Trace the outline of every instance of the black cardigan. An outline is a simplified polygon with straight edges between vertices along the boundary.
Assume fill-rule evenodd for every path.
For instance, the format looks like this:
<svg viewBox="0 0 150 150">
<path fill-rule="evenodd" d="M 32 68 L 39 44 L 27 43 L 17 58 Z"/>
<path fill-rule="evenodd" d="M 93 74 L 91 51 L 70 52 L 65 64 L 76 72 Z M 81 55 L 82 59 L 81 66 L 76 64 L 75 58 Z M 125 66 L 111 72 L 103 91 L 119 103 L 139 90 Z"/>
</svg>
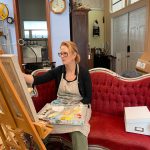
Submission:
<svg viewBox="0 0 150 150">
<path fill-rule="evenodd" d="M 92 86 L 89 72 L 87 72 L 89 71 L 83 68 L 84 67 L 79 66 L 79 73 L 77 73 L 77 66 L 76 69 L 76 75 L 78 75 L 78 83 L 79 91 L 81 95 L 83 98 L 82 102 L 83 104 L 87 104 L 91 103 L 92 90 Z M 57 87 L 57 91 L 60 83 L 60 82 L 62 74 L 62 73 L 66 74 L 65 66 L 64 65 L 60 65 L 62 66 L 59 66 L 51 70 L 50 70 L 44 74 L 40 76 L 33 76 L 34 78 L 33 86 L 36 85 L 38 85 L 49 81 L 54 79 L 55 80 L 56 80 Z"/>
</svg>

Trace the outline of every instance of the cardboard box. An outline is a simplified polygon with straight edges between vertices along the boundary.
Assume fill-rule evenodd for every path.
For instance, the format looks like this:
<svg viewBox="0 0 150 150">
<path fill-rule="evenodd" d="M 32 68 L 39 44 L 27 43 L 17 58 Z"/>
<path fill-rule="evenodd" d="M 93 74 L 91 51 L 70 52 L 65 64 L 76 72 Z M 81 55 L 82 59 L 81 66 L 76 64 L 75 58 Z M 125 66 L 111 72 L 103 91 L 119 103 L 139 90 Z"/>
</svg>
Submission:
<svg viewBox="0 0 150 150">
<path fill-rule="evenodd" d="M 150 135 L 150 113 L 147 107 L 148 106 L 138 106 L 136 107 L 125 107 L 125 117 L 124 115 L 125 123 L 125 128 L 127 132 L 137 133 L 139 134 Z"/>
<path fill-rule="evenodd" d="M 142 58 L 139 58 L 136 65 L 136 69 L 142 72 L 149 73 L 150 73 L 150 52 L 144 52 L 144 54 L 140 57 Z"/>
</svg>

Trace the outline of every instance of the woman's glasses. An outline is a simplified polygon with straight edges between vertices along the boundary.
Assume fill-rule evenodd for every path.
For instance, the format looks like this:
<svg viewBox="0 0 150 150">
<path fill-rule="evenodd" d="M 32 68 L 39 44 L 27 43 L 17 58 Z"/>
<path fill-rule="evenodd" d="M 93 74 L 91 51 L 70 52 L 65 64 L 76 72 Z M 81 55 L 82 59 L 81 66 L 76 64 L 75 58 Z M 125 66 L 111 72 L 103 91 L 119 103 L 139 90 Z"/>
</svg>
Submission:
<svg viewBox="0 0 150 150">
<path fill-rule="evenodd" d="M 62 52 L 58 53 L 58 56 L 61 57 L 64 56 L 62 57 L 67 57 L 68 55 L 68 53 L 66 52 Z"/>
</svg>

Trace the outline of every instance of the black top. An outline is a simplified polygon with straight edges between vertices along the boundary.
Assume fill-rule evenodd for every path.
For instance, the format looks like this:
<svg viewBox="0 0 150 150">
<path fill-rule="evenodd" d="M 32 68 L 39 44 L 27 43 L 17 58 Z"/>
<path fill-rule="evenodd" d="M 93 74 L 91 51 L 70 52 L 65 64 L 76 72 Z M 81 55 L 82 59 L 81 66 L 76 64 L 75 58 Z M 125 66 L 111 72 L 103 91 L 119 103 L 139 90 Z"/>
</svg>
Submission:
<svg viewBox="0 0 150 150">
<path fill-rule="evenodd" d="M 87 72 L 89 71 L 83 68 L 84 67 L 79 66 L 79 73 L 77 73 L 77 66 L 76 69 L 76 75 L 78 75 L 78 83 L 79 91 L 81 95 L 83 98 L 83 100 L 81 102 L 84 104 L 89 104 L 91 102 L 92 90 L 92 86 L 89 72 Z M 49 81 L 54 79 L 56 81 L 57 89 L 58 92 L 58 89 L 60 82 L 62 74 L 63 72 L 65 77 L 66 71 L 65 66 L 63 65 L 60 66 L 59 66 L 51 70 L 50 70 L 44 74 L 40 76 L 34 76 L 34 81 L 33 86 L 36 85 L 38 85 Z"/>
</svg>

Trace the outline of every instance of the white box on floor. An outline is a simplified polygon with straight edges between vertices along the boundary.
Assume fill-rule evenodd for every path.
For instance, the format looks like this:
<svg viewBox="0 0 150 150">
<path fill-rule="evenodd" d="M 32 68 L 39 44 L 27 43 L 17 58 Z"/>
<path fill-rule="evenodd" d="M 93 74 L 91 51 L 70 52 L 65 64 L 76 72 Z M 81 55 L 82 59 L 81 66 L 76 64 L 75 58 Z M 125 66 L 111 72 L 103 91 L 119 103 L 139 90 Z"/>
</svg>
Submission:
<svg viewBox="0 0 150 150">
<path fill-rule="evenodd" d="M 149 135 L 150 135 L 150 113 L 147 107 L 148 106 L 139 106 L 135 107 L 125 107 L 125 117 L 124 115 L 125 123 L 125 128 L 127 132 L 131 132 L 140 134 Z"/>
</svg>

